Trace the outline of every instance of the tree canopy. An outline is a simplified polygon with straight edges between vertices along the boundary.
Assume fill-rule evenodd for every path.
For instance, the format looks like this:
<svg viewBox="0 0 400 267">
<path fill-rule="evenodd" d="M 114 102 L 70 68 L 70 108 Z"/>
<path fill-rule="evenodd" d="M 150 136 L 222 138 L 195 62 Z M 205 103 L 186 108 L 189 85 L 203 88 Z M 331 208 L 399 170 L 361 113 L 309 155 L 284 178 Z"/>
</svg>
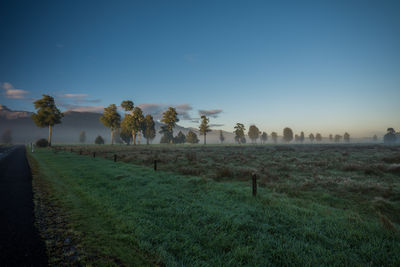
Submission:
<svg viewBox="0 0 400 267">
<path fill-rule="evenodd" d="M 169 107 L 163 114 L 163 116 L 161 120 L 161 122 L 165 124 L 161 128 L 160 133 L 163 134 L 162 139 L 161 137 L 160 143 L 173 143 L 173 129 L 176 125 L 177 122 L 179 122 L 178 113 L 177 113 L 175 108 L 171 107 Z"/>
<path fill-rule="evenodd" d="M 42 98 L 37 100 L 33 103 L 36 110 L 38 111 L 31 116 L 33 120 L 38 127 L 49 127 L 48 143 L 51 147 L 52 127 L 56 124 L 60 124 L 62 119 L 63 115 L 60 111 L 55 104 L 54 98 L 48 95 L 42 95 Z"/>
<path fill-rule="evenodd" d="M 188 143 L 195 144 L 199 142 L 199 138 L 198 140 L 196 133 L 194 133 L 194 132 L 190 130 L 187 134 L 186 137 L 186 142 Z"/>
<path fill-rule="evenodd" d="M 200 126 L 199 125 L 200 135 L 204 135 L 204 144 L 206 144 L 206 138 L 207 132 L 210 132 L 211 130 L 209 126 L 209 117 L 208 119 L 205 115 L 201 116 L 201 121 L 202 119 Z"/>
<path fill-rule="evenodd" d="M 261 133 L 258 128 L 254 125 L 251 125 L 249 128 L 248 135 L 252 142 L 252 143 L 256 143 L 256 142 L 259 137 Z"/>
<path fill-rule="evenodd" d="M 274 143 L 277 143 L 278 137 L 277 133 L 276 132 L 272 132 L 271 135 L 271 137 Z"/>
<path fill-rule="evenodd" d="M 143 129 L 144 134 L 143 134 L 146 139 L 147 144 L 149 144 L 149 141 L 153 140 L 156 136 L 155 125 L 155 123 L 152 116 L 149 114 L 145 116 L 144 121 L 144 131 Z"/>
<path fill-rule="evenodd" d="M 121 123 L 121 128 L 125 131 L 130 131 L 132 135 L 133 144 L 136 145 L 136 138 L 137 136 L 144 127 L 145 118 L 142 111 L 139 107 L 134 107 L 131 111 L 131 112 L 127 114 L 126 113 L 124 118 Z"/>
<path fill-rule="evenodd" d="M 245 143 L 246 143 L 245 136 L 245 128 L 243 124 L 239 123 L 238 122 L 234 128 L 235 137 L 235 141 L 240 144 Z"/>
<path fill-rule="evenodd" d="M 268 134 L 265 132 L 263 132 L 261 136 L 261 141 L 263 144 L 267 142 L 268 138 Z"/>
<path fill-rule="evenodd" d="M 286 127 L 285 129 L 284 127 L 283 134 L 283 140 L 288 143 L 289 142 L 293 140 L 293 132 L 291 128 Z"/>
<path fill-rule="evenodd" d="M 108 128 L 110 128 L 111 132 L 111 144 L 115 143 L 114 142 L 114 131 L 120 127 L 121 117 L 119 113 L 117 112 L 117 108 L 115 104 L 112 104 L 105 108 L 104 107 L 104 112 L 102 116 L 100 117 L 100 121 Z"/>
</svg>

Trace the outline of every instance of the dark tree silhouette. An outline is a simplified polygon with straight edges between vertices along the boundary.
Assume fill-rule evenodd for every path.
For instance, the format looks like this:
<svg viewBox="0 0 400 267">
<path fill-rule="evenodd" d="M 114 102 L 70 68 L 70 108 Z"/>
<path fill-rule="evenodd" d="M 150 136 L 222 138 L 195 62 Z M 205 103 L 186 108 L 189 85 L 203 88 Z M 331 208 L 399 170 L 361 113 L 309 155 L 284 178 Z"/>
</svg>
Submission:
<svg viewBox="0 0 400 267">
<path fill-rule="evenodd" d="M 271 135 L 271 137 L 274 143 L 276 144 L 278 139 L 278 136 L 276 132 L 272 132 Z"/>
<path fill-rule="evenodd" d="M 345 133 L 343 137 L 344 141 L 348 143 L 349 141 L 350 143 L 350 134 L 346 132 Z"/>
<path fill-rule="evenodd" d="M 261 133 L 258 128 L 254 125 L 251 125 L 249 128 L 248 135 L 252 142 L 252 143 L 256 143 Z"/>
<path fill-rule="evenodd" d="M 266 132 L 263 132 L 261 136 L 261 140 L 262 144 L 265 144 L 267 142 L 268 138 L 268 136 Z"/>
<path fill-rule="evenodd" d="M 384 136 L 384 143 L 387 144 L 391 144 L 395 143 L 397 139 L 395 130 L 393 128 L 389 128 L 388 127 L 387 132 Z"/>
<path fill-rule="evenodd" d="M 291 142 L 293 139 L 293 132 L 291 128 L 287 127 L 285 129 L 284 127 L 283 134 L 283 140 L 287 143 Z"/>
</svg>

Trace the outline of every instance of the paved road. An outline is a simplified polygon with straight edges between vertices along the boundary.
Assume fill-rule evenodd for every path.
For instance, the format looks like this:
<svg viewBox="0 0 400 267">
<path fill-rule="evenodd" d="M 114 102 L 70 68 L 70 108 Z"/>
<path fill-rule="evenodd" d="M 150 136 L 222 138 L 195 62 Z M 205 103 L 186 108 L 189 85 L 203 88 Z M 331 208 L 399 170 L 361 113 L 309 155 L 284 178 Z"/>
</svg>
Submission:
<svg viewBox="0 0 400 267">
<path fill-rule="evenodd" d="M 5 153 L 0 157 L 0 266 L 47 266 L 47 257 L 45 251 L 45 244 L 40 238 L 37 230 L 34 226 L 34 207 L 32 197 L 32 178 L 30 170 L 25 154 L 25 150 L 24 146 L 17 146 Z"/>
</svg>

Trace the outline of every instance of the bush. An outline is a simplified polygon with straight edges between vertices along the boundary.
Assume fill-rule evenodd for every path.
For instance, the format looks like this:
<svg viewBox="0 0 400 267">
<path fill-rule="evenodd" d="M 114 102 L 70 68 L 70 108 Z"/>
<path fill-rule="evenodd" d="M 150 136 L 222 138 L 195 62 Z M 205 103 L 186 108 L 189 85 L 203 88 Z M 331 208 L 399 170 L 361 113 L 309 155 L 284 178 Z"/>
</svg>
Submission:
<svg viewBox="0 0 400 267">
<path fill-rule="evenodd" d="M 104 144 L 104 140 L 101 136 L 97 136 L 95 140 L 95 144 Z"/>
<path fill-rule="evenodd" d="M 37 140 L 36 142 L 36 146 L 39 147 L 48 147 L 49 144 L 47 139 L 42 138 L 42 139 Z"/>
</svg>

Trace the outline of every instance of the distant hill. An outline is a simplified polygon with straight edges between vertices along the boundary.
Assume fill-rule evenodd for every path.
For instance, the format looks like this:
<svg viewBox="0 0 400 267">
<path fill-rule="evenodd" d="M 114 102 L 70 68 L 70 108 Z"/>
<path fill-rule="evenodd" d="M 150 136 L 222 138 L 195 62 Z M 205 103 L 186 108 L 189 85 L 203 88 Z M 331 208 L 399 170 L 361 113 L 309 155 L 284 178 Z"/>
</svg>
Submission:
<svg viewBox="0 0 400 267">
<path fill-rule="evenodd" d="M 78 143 L 80 131 L 86 131 L 87 143 L 94 143 L 96 136 L 101 135 L 105 140 L 107 144 L 110 140 L 110 130 L 103 125 L 99 120 L 101 113 L 86 112 L 66 111 L 62 120 L 62 123 L 55 126 L 53 132 L 53 143 Z M 40 128 L 36 126 L 31 118 L 32 112 L 24 111 L 15 111 L 8 109 L 5 105 L 0 105 L 0 134 L 4 132 L 7 128 L 11 130 L 14 143 L 28 143 L 36 140 L 40 138 L 47 138 L 48 132 L 48 128 Z M 219 130 L 215 130 L 207 134 L 207 143 L 219 143 Z M 159 143 L 161 136 L 158 132 L 162 124 L 159 122 L 155 122 L 157 135 L 153 142 L 154 143 Z M 177 125 L 174 131 L 175 136 L 180 130 L 186 135 L 190 129 Z M 233 143 L 233 133 L 224 132 L 226 143 Z M 199 135 L 199 130 L 190 128 L 195 132 Z M 142 138 L 142 143 L 145 143 L 145 139 Z M 202 136 L 198 138 L 202 141 Z"/>
</svg>

